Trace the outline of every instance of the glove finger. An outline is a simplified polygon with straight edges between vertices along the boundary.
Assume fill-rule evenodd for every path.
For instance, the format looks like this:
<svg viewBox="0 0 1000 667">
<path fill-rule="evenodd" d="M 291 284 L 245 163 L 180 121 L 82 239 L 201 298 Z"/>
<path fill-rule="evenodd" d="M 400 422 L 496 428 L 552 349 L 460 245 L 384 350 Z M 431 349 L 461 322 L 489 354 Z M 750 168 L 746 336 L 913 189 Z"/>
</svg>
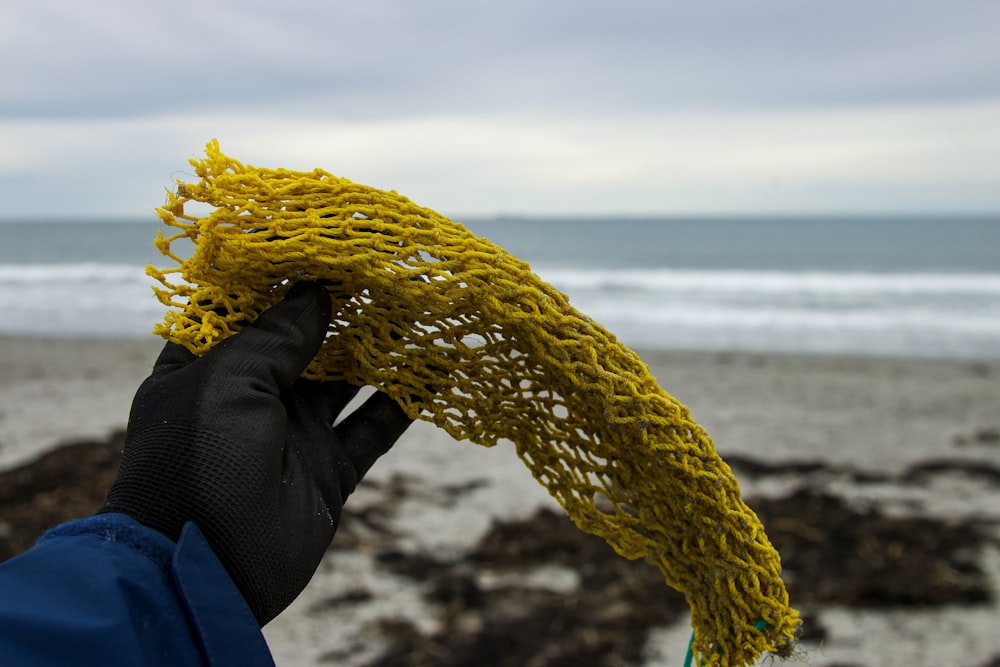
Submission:
<svg viewBox="0 0 1000 667">
<path fill-rule="evenodd" d="M 356 485 L 357 479 L 353 464 L 347 456 L 329 420 L 314 405 L 297 386 L 297 381 L 283 399 L 288 415 L 288 445 L 285 449 L 284 475 L 290 484 L 289 489 L 302 489 L 313 488 L 318 490 L 327 508 L 333 513 L 342 505 L 343 499 Z M 304 507 L 309 515 L 316 514 L 313 507 Z M 348 492 L 340 491 L 346 487 Z"/>
<path fill-rule="evenodd" d="M 356 410 L 342 421 L 334 430 L 343 445 L 346 454 L 353 464 L 358 481 L 364 476 L 378 458 L 387 452 L 413 421 L 404 413 L 402 408 L 386 394 L 380 392 L 375 394 Z M 341 489 L 345 499 L 353 489 Z"/>
<path fill-rule="evenodd" d="M 345 381 L 322 381 L 308 380 L 300 378 L 292 386 L 295 394 L 308 403 L 314 413 L 328 425 L 332 425 L 336 419 L 348 404 L 359 392 L 360 388 Z"/>
<path fill-rule="evenodd" d="M 296 283 L 288 292 L 283 300 L 260 315 L 256 321 L 205 354 L 217 365 L 218 372 L 264 381 L 276 395 L 291 384 L 303 371 L 319 350 L 329 326 L 331 311 L 330 299 L 325 289 L 314 283 Z"/>
<path fill-rule="evenodd" d="M 154 365 L 154 373 L 159 373 L 168 372 L 187 365 L 196 359 L 197 357 L 182 345 L 168 341 L 165 345 L 158 357 Z"/>
</svg>

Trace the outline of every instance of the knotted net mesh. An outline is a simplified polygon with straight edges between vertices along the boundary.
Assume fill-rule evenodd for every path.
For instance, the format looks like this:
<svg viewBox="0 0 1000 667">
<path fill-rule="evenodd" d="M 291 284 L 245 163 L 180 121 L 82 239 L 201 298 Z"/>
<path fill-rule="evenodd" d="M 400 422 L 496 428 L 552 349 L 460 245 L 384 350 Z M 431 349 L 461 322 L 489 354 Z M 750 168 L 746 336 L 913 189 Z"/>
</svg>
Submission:
<svg viewBox="0 0 1000 667">
<path fill-rule="evenodd" d="M 604 538 L 622 557 L 647 559 L 661 569 L 667 583 L 684 594 L 691 607 L 695 652 L 706 665 L 745 665 L 767 652 L 782 652 L 791 643 L 799 621 L 780 578 L 780 561 L 756 515 L 743 503 L 736 479 L 716 452 L 712 440 L 684 406 L 659 387 L 642 360 L 592 319 L 572 308 L 564 295 L 535 276 L 525 263 L 454 222 L 395 193 L 360 185 L 318 169 L 310 172 L 255 168 L 226 157 L 212 141 L 203 160 L 192 160 L 199 182 L 179 183 L 158 215 L 174 232 L 155 241 L 176 266 L 147 269 L 162 285 L 156 295 L 170 308 L 156 332 L 200 355 L 281 299 L 291 281 L 325 280 L 334 306 L 327 340 L 306 372 L 307 377 L 374 386 L 397 400 L 411 417 L 431 421 L 457 439 L 488 446 L 509 440 L 537 480 L 557 499 L 580 529 Z M 194 242 L 194 254 L 184 260 L 170 248 L 180 238 Z M 192 201 L 205 211 L 203 216 L 184 213 Z"/>
</svg>

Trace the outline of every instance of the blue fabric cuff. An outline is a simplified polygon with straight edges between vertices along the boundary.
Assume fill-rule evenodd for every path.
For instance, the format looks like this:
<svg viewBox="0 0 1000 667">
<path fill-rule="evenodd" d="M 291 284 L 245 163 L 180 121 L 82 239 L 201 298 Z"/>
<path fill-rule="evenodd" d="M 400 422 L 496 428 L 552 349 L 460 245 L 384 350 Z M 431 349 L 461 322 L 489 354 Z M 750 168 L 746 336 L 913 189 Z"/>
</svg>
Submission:
<svg viewBox="0 0 1000 667">
<path fill-rule="evenodd" d="M 38 540 L 40 544 L 67 537 L 94 537 L 126 548 L 141 555 L 156 566 L 173 585 L 174 591 L 171 596 L 178 600 L 209 664 L 214 667 L 274 667 L 274 663 L 256 618 L 197 526 L 192 523 L 185 524 L 177 543 L 125 514 L 107 513 L 65 523 L 48 531 Z"/>
<path fill-rule="evenodd" d="M 128 515 L 116 513 L 107 513 L 68 522 L 51 529 L 42 535 L 38 540 L 39 544 L 54 538 L 91 535 L 109 542 L 117 543 L 136 551 L 149 559 L 163 572 L 169 572 L 173 553 L 176 547 L 175 543 L 162 534 L 147 527 Z"/>
<path fill-rule="evenodd" d="M 273 660 L 256 618 L 197 526 L 193 523 L 187 523 L 182 530 L 173 559 L 172 568 L 173 578 L 198 635 L 205 639 L 203 647 L 211 665 L 236 664 L 252 667 L 274 667 Z M 241 657 L 238 662 L 233 662 L 233 645 L 240 647 L 239 653 Z M 225 637 L 224 642 L 210 640 Z"/>
</svg>

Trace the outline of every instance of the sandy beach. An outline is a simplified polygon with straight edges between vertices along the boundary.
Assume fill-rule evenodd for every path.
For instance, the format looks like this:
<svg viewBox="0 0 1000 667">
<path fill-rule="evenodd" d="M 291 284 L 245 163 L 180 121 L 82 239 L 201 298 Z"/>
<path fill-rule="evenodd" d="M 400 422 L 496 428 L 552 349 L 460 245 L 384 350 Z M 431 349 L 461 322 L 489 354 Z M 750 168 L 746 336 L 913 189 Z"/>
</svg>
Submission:
<svg viewBox="0 0 1000 667">
<path fill-rule="evenodd" d="M 1000 583 L 1000 361 L 952 361 L 647 351 L 639 353 L 664 389 L 689 406 L 740 480 L 744 496 L 761 510 L 769 535 L 782 552 L 794 601 L 808 620 L 801 655 L 789 664 L 983 667 L 1000 664 L 997 588 Z M 507 445 L 486 449 L 453 440 L 429 424 L 417 423 L 371 473 L 349 503 L 346 521 L 313 582 L 300 598 L 265 630 L 278 665 L 463 665 L 456 655 L 483 655 L 484 637 L 501 625 L 524 629 L 513 621 L 529 606 L 584 609 L 562 632 L 540 628 L 536 643 L 555 649 L 573 643 L 590 647 L 574 664 L 680 665 L 691 630 L 683 613 L 634 617 L 623 611 L 614 625 L 603 617 L 638 593 L 614 599 L 606 588 L 588 595 L 589 576 L 568 557 L 539 558 L 513 566 L 497 561 L 499 528 L 506 526 L 509 541 L 552 519 L 539 509 L 558 509 Z M 134 389 L 147 374 L 161 346 L 160 341 L 0 338 L 0 470 L 11 470 L 67 442 L 106 440 L 125 424 Z M 0 538 L 19 530 L 0 513 Z M 636 590 L 655 601 L 660 589 L 645 583 Z M 614 639 L 595 639 L 586 630 L 591 622 Z M 499 660 L 467 664 L 516 664 Z M 556 664 L 536 655 L 537 665 Z"/>
</svg>

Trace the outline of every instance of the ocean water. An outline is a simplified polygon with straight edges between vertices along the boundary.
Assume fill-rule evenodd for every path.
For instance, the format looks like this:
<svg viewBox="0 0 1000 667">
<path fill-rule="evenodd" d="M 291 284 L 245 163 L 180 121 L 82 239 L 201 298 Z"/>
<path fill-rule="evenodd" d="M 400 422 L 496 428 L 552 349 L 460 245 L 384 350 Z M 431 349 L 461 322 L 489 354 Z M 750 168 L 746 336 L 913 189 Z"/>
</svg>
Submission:
<svg viewBox="0 0 1000 667">
<path fill-rule="evenodd" d="M 462 223 L 531 264 L 533 271 L 569 296 L 571 304 L 609 329 L 631 347 L 652 348 L 964 358 L 1000 358 L 1000 216 L 988 217 L 556 219 L 471 219 Z M 143 271 L 146 264 L 168 265 L 152 244 L 159 223 L 150 220 L 131 222 L 0 222 L 0 334 L 146 337 L 163 312 Z"/>
</svg>

